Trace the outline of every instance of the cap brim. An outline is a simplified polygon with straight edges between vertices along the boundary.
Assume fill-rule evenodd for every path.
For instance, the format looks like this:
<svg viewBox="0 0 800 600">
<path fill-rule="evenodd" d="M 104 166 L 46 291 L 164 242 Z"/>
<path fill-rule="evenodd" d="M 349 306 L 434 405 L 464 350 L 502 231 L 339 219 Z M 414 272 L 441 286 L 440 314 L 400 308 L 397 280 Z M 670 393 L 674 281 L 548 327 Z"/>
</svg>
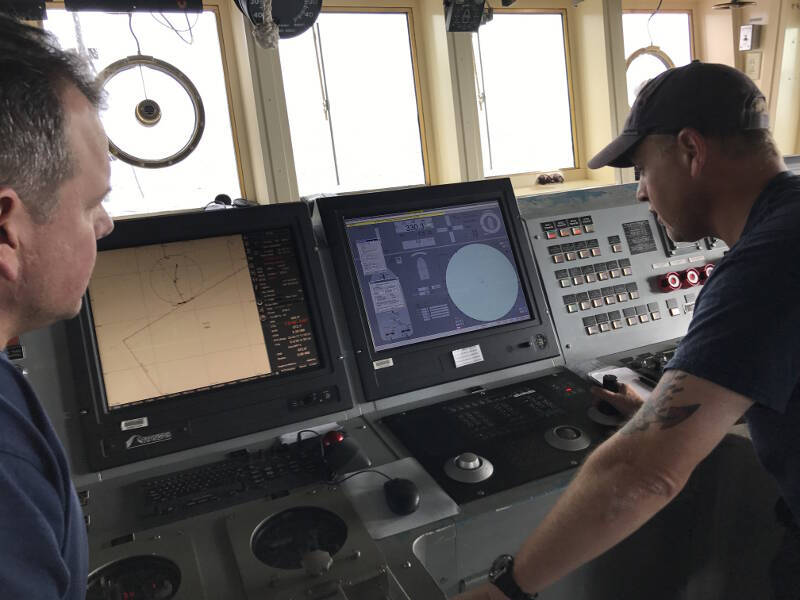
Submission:
<svg viewBox="0 0 800 600">
<path fill-rule="evenodd" d="M 600 168 L 604 166 L 609 166 L 621 168 L 634 166 L 629 155 L 631 151 L 645 136 L 644 134 L 630 132 L 621 134 L 591 159 L 588 163 L 589 168 L 594 169 Z"/>
</svg>

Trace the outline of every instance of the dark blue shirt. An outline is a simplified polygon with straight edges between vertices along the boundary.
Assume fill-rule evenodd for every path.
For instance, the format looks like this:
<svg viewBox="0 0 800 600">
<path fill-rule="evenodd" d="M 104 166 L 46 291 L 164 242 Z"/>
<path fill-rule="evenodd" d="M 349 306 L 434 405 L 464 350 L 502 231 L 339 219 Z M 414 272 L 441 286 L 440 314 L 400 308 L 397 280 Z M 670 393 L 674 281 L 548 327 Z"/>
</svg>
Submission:
<svg viewBox="0 0 800 600">
<path fill-rule="evenodd" d="M 78 500 L 70 478 L 65 452 L 31 387 L 0 351 L 0 598 L 50 600 L 85 600 L 88 562 L 87 536 Z"/>
<path fill-rule="evenodd" d="M 756 452 L 762 464 L 775 478 L 796 522 L 800 522 L 800 177 L 784 171 L 772 179 L 754 203 L 740 239 L 719 262 L 697 299 L 694 315 L 687 334 L 667 368 L 678 369 L 717 384 L 751 399 L 755 403 L 745 414 Z"/>
</svg>

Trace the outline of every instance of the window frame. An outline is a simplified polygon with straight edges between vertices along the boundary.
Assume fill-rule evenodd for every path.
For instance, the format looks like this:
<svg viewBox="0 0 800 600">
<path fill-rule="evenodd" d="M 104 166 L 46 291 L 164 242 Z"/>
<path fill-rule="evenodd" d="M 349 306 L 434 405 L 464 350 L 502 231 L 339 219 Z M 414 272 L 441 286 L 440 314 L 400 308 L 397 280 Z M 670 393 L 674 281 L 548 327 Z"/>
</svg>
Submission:
<svg viewBox="0 0 800 600">
<path fill-rule="evenodd" d="M 460 68 L 459 78 L 467 78 L 463 65 L 466 61 L 473 70 L 469 75 L 469 96 L 464 94 L 465 84 L 460 86 L 462 97 L 462 109 L 465 113 L 462 120 L 467 158 L 467 180 L 476 179 L 487 179 L 509 177 L 515 189 L 533 187 L 539 174 L 557 170 L 564 174 L 565 181 L 579 179 L 584 175 L 586 167 L 582 160 L 582 150 L 580 133 L 578 100 L 575 89 L 575 65 L 570 43 L 569 8 L 565 6 L 532 7 L 528 6 L 493 9 L 495 14 L 559 14 L 562 18 L 562 23 L 568 94 L 570 106 L 570 127 L 572 142 L 574 166 L 555 169 L 524 172 L 488 176 L 484 174 L 483 157 L 481 148 L 477 94 L 473 73 L 477 73 L 477 67 L 474 62 L 473 36 L 464 36 L 467 43 L 455 41 L 458 64 Z M 459 55 L 468 51 L 470 55 L 468 58 Z M 470 110 L 474 121 L 470 116 Z"/>
</svg>

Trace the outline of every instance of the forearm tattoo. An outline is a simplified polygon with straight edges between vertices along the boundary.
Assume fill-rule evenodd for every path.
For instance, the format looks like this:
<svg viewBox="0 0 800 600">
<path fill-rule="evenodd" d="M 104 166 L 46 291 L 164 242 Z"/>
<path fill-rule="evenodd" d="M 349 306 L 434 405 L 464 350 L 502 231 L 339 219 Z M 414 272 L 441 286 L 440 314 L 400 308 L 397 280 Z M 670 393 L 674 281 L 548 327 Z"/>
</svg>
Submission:
<svg viewBox="0 0 800 600">
<path fill-rule="evenodd" d="M 657 396 L 650 398 L 621 430 L 622 434 L 630 435 L 638 432 L 647 430 L 651 425 L 659 424 L 663 430 L 674 427 L 687 419 L 699 408 L 699 404 L 676 406 L 670 404 L 674 397 L 684 390 L 683 381 L 687 376 L 683 372 L 671 377 L 665 384 Z M 664 377 L 670 377 L 669 373 Z"/>
</svg>

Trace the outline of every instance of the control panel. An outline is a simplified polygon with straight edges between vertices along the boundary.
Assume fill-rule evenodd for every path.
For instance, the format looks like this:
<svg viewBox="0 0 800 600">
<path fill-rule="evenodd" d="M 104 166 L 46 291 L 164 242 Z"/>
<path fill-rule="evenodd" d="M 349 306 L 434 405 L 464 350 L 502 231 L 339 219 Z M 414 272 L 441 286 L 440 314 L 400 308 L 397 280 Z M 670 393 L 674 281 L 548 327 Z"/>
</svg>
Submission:
<svg viewBox="0 0 800 600">
<path fill-rule="evenodd" d="M 710 238 L 692 242 L 673 242 L 649 210 L 649 204 L 638 202 L 635 197 L 636 184 L 519 198 L 520 211 L 525 219 L 535 256 L 567 363 L 576 364 L 601 356 L 620 352 L 685 335 L 697 296 L 726 248 L 722 241 Z"/>
</svg>

